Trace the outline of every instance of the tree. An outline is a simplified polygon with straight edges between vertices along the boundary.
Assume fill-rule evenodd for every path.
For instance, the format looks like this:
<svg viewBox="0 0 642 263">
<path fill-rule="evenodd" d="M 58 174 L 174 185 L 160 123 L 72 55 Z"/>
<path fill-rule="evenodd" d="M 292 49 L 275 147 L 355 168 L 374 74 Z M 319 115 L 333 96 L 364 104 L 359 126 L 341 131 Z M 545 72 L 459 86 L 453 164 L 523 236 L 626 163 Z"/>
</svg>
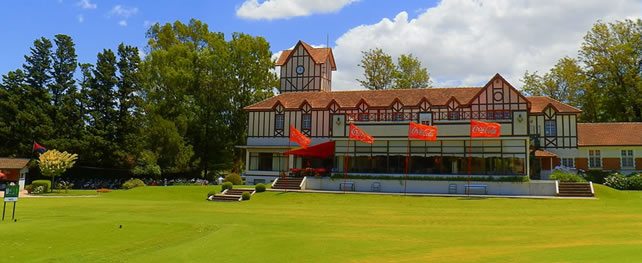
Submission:
<svg viewBox="0 0 642 263">
<path fill-rule="evenodd" d="M 587 75 L 593 86 L 593 91 L 601 94 L 600 99 L 604 114 L 600 119 L 608 121 L 642 121 L 642 19 L 630 20 L 626 20 L 609 23 L 597 22 L 584 38 L 579 54 L 579 59 L 585 66 Z"/>
<path fill-rule="evenodd" d="M 232 104 L 230 108 L 230 123 L 229 130 L 233 131 L 231 138 L 232 147 L 230 147 L 235 153 L 234 160 L 242 160 L 241 151 L 233 145 L 244 145 L 247 134 L 248 115 L 243 108 L 267 98 L 273 95 L 272 89 L 278 86 L 278 78 L 273 72 L 274 65 L 271 57 L 270 44 L 262 37 L 254 37 L 246 34 L 238 33 L 233 33 L 232 39 L 229 43 L 231 61 L 230 62 L 232 75 L 237 77 L 231 79 L 231 94 Z"/>
<path fill-rule="evenodd" d="M 402 54 L 398 59 L 396 73 L 394 77 L 394 89 L 404 89 L 411 88 L 411 89 L 431 87 L 431 83 L 429 75 L 427 68 L 421 66 L 421 62 L 415 57 L 411 54 L 406 55 Z"/>
<path fill-rule="evenodd" d="M 115 126 L 115 141 L 118 145 L 119 151 L 117 154 L 121 160 L 131 160 L 137 153 L 131 152 L 140 149 L 137 145 L 139 141 L 137 137 L 138 133 L 140 120 L 142 116 L 142 99 L 140 98 L 141 90 L 141 79 L 139 69 L 141 61 L 137 48 L 132 46 L 125 45 L 121 43 L 118 47 L 118 54 L 119 60 L 117 64 L 119 72 L 117 87 L 118 87 L 115 97 L 118 103 L 117 108 L 118 111 Z M 125 165 L 133 166 L 133 162 Z"/>
<path fill-rule="evenodd" d="M 576 60 L 568 57 L 564 57 L 558 61 L 556 65 L 548 72 L 542 75 L 538 75 L 537 72 L 532 73 L 526 72 L 522 80 L 524 84 L 523 90 L 526 94 L 534 96 L 546 96 L 576 107 L 580 106 L 580 98 L 583 94 L 588 84 L 585 73 L 579 65 Z"/>
<path fill-rule="evenodd" d="M 42 176 L 52 177 L 52 186 L 54 186 L 55 178 L 57 176 L 59 176 L 74 165 L 78 157 L 77 154 L 73 154 L 66 152 L 61 152 L 57 150 L 49 150 L 39 156 L 38 162 Z"/>
<path fill-rule="evenodd" d="M 358 66 L 364 70 L 364 80 L 356 79 L 363 87 L 372 90 L 390 89 L 393 85 L 394 77 L 396 73 L 396 68 L 393 62 L 392 57 L 379 48 L 375 48 L 367 51 L 362 51 L 362 58 L 360 63 Z"/>
<path fill-rule="evenodd" d="M 70 36 L 58 34 L 54 40 L 56 47 L 55 51 L 52 55 L 52 82 L 49 86 L 52 108 L 51 117 L 55 127 L 54 137 L 58 138 L 73 139 L 79 139 L 77 129 L 83 119 L 79 115 L 80 110 L 77 101 L 78 98 L 74 74 L 77 68 L 77 56 L 75 52 L 75 44 Z"/>
<path fill-rule="evenodd" d="M 86 143 L 92 147 L 93 156 L 86 156 L 90 159 L 95 160 L 101 167 L 114 167 L 118 162 L 115 156 L 117 149 L 115 144 L 117 115 L 116 106 L 116 99 L 114 93 L 114 88 L 118 81 L 116 75 L 117 71 L 115 54 L 111 50 L 107 49 L 97 55 L 97 60 L 95 68 L 91 71 L 93 76 L 87 92 L 87 106 L 89 116 L 88 123 L 88 133 L 85 139 Z"/>
</svg>

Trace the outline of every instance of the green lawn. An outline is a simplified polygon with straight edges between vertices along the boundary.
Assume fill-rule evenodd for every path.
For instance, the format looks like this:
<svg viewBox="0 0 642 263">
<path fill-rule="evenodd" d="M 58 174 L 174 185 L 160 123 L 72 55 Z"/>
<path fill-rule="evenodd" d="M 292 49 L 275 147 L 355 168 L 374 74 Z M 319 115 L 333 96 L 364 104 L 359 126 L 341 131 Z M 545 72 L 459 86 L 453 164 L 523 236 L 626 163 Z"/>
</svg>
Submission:
<svg viewBox="0 0 642 263">
<path fill-rule="evenodd" d="M 642 258 L 642 192 L 618 191 L 597 185 L 598 200 L 554 200 L 494 198 L 490 199 L 287 193 L 268 192 L 256 194 L 250 201 L 238 203 L 206 202 L 205 195 L 212 187 L 148 187 L 125 191 L 121 190 L 86 198 L 20 198 L 17 209 L 18 223 L 8 222 L 0 223 L 0 245 L 4 250 L 2 262 L 239 262 L 605 262 L 636 262 Z"/>
</svg>

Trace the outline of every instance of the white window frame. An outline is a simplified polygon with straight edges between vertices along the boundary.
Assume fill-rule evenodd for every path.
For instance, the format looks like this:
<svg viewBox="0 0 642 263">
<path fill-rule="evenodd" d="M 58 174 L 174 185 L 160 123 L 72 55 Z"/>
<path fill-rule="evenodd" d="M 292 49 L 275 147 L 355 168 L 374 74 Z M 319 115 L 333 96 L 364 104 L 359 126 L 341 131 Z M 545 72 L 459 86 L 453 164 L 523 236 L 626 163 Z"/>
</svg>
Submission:
<svg viewBox="0 0 642 263">
<path fill-rule="evenodd" d="M 561 158 L 561 162 L 562 166 L 569 168 L 575 168 L 575 163 L 574 158 Z"/>
<path fill-rule="evenodd" d="M 635 162 L 634 151 L 631 149 L 623 149 L 620 151 L 621 157 L 620 159 L 621 163 L 621 167 L 624 168 L 635 168 Z M 625 159 L 629 159 L 630 161 L 630 165 L 625 165 Z"/>
<path fill-rule="evenodd" d="M 546 137 L 553 137 L 557 136 L 557 124 L 555 120 L 545 120 L 544 123 L 544 132 Z M 552 123 L 552 126 L 549 127 L 548 123 Z M 553 134 L 549 134 L 549 131 L 552 133 Z M 549 130 L 550 127 L 553 130 Z"/>
<path fill-rule="evenodd" d="M 602 161 L 601 154 L 601 150 L 589 150 L 589 168 L 602 168 Z"/>
<path fill-rule="evenodd" d="M 311 130 L 312 126 L 312 115 L 310 114 L 302 114 L 302 118 L 301 129 L 304 130 Z"/>
<path fill-rule="evenodd" d="M 284 130 L 284 123 L 285 119 L 284 114 L 276 114 L 275 117 L 275 130 Z"/>
</svg>

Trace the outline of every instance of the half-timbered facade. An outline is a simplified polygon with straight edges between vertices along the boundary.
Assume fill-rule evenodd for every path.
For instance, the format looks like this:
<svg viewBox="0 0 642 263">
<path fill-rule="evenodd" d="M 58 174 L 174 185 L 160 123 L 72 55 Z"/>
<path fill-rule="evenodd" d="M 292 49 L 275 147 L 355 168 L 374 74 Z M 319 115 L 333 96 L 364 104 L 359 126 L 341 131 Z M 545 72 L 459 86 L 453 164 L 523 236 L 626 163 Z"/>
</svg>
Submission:
<svg viewBox="0 0 642 263">
<path fill-rule="evenodd" d="M 472 174 L 485 176 L 518 175 L 530 175 L 530 155 L 538 156 L 537 167 L 545 173 L 562 164 L 573 165 L 578 157 L 578 109 L 546 97 L 526 97 L 499 74 L 492 77 L 483 87 L 470 87 L 381 90 L 332 91 L 331 74 L 336 68 L 331 50 L 327 48 L 315 48 L 301 41 L 291 50 L 283 51 L 276 64 L 281 68 L 280 94 L 245 108 L 249 115 L 247 145 L 245 174 L 251 182 L 255 179 L 275 177 L 289 169 L 317 166 L 332 172 L 343 172 L 344 160 L 349 160 L 349 174 L 399 175 L 404 173 L 405 157 L 410 154 L 408 169 L 409 174 L 453 176 L 468 173 L 468 159 L 472 162 Z M 297 147 L 289 142 L 289 128 L 291 124 L 312 139 L 312 145 L 333 141 L 335 148 L 334 155 L 324 160 L 310 160 L 283 155 L 284 152 Z M 407 137 L 408 124 L 412 121 L 438 126 L 438 140 L 433 142 L 409 141 Z M 470 119 L 501 123 L 501 138 L 470 139 Z M 376 138 L 372 145 L 348 140 L 347 135 L 349 123 L 353 123 Z"/>
</svg>

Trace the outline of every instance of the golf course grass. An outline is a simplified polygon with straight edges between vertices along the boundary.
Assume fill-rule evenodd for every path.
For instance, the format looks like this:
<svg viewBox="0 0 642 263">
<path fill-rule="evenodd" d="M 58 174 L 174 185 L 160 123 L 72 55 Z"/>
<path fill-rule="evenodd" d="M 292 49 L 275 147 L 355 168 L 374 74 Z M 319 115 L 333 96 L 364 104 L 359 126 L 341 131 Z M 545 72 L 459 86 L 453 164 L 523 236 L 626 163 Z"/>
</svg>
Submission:
<svg viewBox="0 0 642 263">
<path fill-rule="evenodd" d="M 290 193 L 268 192 L 255 194 L 250 201 L 226 203 L 205 201 L 206 193 L 216 187 L 185 186 L 136 188 L 132 190 L 120 190 L 89 197 L 20 198 L 17 208 L 17 222 L 0 222 L 0 245 L 4 250 L 2 262 L 290 262 L 638 262 L 642 260 L 642 192 L 618 191 L 596 184 L 597 200 L 421 197 L 378 195 Z"/>
</svg>

